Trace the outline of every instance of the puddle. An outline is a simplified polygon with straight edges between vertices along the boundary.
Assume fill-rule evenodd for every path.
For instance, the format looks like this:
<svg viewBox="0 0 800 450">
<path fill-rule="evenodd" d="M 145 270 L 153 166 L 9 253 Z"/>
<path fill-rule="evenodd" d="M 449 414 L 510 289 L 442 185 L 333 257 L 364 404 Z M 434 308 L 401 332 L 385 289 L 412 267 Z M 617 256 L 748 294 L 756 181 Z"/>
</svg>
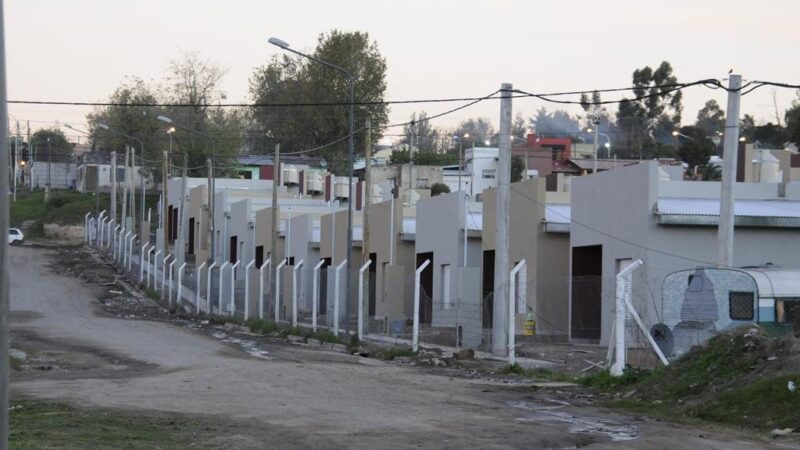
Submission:
<svg viewBox="0 0 800 450">
<path fill-rule="evenodd" d="M 565 411 L 559 411 L 569 403 L 557 400 L 546 400 L 538 403 L 521 401 L 515 402 L 508 402 L 509 406 L 531 412 L 523 417 L 518 417 L 517 420 L 524 422 L 554 422 L 567 424 L 569 433 L 585 433 L 600 434 L 608 436 L 614 441 L 624 441 L 636 439 L 640 436 L 639 427 L 596 417 L 576 415 Z"/>
<path fill-rule="evenodd" d="M 240 346 L 248 355 L 265 360 L 271 360 L 271 358 L 268 351 L 259 349 L 254 341 L 240 339 L 231 337 L 225 333 L 217 331 L 214 331 L 210 334 L 215 338 L 219 339 L 224 342 L 228 342 Z"/>
</svg>

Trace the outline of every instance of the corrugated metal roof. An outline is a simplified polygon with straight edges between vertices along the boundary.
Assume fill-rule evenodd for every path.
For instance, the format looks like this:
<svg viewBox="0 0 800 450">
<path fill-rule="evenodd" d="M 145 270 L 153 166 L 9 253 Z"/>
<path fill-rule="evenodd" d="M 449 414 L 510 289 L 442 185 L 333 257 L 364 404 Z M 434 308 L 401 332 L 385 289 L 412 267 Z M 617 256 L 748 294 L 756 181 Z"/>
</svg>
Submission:
<svg viewBox="0 0 800 450">
<path fill-rule="evenodd" d="M 569 224 L 571 220 L 571 205 L 567 204 L 546 204 L 545 211 L 545 223 Z"/>
<path fill-rule="evenodd" d="M 749 217 L 796 218 L 800 218 L 800 201 L 776 200 L 736 200 L 734 210 L 736 216 Z M 674 198 L 659 198 L 657 205 L 656 214 L 665 215 L 719 216 L 720 201 L 716 199 Z"/>
<path fill-rule="evenodd" d="M 466 226 L 467 230 L 482 230 L 482 212 L 474 212 L 470 211 L 465 214 Z"/>
</svg>

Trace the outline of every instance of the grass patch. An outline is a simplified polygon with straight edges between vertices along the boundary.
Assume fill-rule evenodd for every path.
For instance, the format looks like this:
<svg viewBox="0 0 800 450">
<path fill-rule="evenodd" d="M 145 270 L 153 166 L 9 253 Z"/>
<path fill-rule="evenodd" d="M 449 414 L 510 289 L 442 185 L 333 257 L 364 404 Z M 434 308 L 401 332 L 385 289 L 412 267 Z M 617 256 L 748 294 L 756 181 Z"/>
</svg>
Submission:
<svg viewBox="0 0 800 450">
<path fill-rule="evenodd" d="M 149 413 L 139 414 L 130 412 L 75 408 L 57 403 L 33 401 L 14 401 L 10 413 L 10 448 L 21 450 L 51 448 L 81 448 L 104 449 L 137 448 L 181 449 L 189 447 L 194 448 L 214 448 L 208 441 L 223 431 L 211 421 Z"/>
<path fill-rule="evenodd" d="M 21 371 L 24 360 L 17 358 L 13 356 L 9 356 L 9 364 L 12 371 Z"/>
<path fill-rule="evenodd" d="M 504 366 L 499 373 L 507 375 L 516 375 L 541 381 L 566 382 L 576 382 L 576 378 L 568 375 L 540 368 L 526 369 L 516 363 L 514 364 Z"/>
<path fill-rule="evenodd" d="M 377 352 L 377 356 L 385 360 L 393 360 L 397 357 L 414 357 L 416 354 L 411 347 L 393 347 L 384 349 Z"/>
<path fill-rule="evenodd" d="M 610 395 L 606 405 L 680 420 L 702 420 L 766 431 L 775 428 L 800 428 L 800 391 L 790 392 L 787 386 L 789 381 L 800 382 L 798 351 L 792 347 L 800 344 L 793 336 L 770 337 L 761 329 L 749 326 L 742 329 L 720 334 L 709 340 L 705 345 L 695 348 L 669 366 L 659 368 L 651 372 L 627 369 L 622 377 L 611 377 L 607 371 L 580 378 L 581 384 Z"/>
</svg>

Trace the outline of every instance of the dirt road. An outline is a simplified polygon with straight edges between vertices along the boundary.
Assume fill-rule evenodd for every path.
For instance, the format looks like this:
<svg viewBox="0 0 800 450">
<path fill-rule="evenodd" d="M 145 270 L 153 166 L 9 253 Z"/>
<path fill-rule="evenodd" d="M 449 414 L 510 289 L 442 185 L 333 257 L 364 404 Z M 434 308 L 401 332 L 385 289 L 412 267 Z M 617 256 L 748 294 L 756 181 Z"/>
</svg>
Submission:
<svg viewBox="0 0 800 450">
<path fill-rule="evenodd" d="M 12 383 L 12 396 L 57 400 L 78 406 L 203 415 L 221 422 L 249 423 L 251 432 L 244 436 L 221 436 L 220 448 L 578 448 L 751 449 L 772 445 L 765 441 L 751 441 L 730 432 L 694 429 L 610 414 L 584 407 L 575 407 L 547 400 L 548 392 L 496 386 L 490 380 L 451 378 L 376 360 L 282 344 L 268 345 L 261 357 L 248 355 L 237 346 L 184 327 L 162 322 L 122 319 L 110 316 L 100 309 L 96 289 L 76 279 L 59 275 L 44 265 L 54 250 L 27 247 L 10 249 L 13 346 L 49 352 L 54 369 L 16 376 Z"/>
</svg>

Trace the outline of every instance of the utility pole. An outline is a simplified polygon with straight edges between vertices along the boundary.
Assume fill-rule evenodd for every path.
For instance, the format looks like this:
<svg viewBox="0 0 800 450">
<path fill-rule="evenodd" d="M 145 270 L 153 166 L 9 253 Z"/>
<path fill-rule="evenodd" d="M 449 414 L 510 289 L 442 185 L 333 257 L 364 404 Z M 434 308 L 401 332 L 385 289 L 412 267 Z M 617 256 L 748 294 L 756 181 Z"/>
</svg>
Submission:
<svg viewBox="0 0 800 450">
<path fill-rule="evenodd" d="M 277 252 L 276 248 L 278 239 L 279 227 L 278 223 L 279 221 L 278 191 L 280 184 L 281 175 L 280 164 L 280 144 L 276 144 L 275 148 L 273 166 L 273 180 L 272 193 L 271 242 L 270 246 L 272 266 L 276 268 L 275 276 L 271 278 L 270 294 L 277 296 L 277 280 L 279 276 L 279 271 L 280 262 L 277 258 Z M 276 311 L 276 317 L 280 313 Z"/>
<path fill-rule="evenodd" d="M 176 252 L 179 258 L 179 265 L 185 261 L 185 244 L 184 240 L 185 232 L 184 228 L 186 223 L 188 220 L 188 214 L 186 201 L 187 181 L 188 153 L 183 153 L 183 171 L 181 187 L 180 207 L 179 214 L 180 212 L 178 228 L 178 242 Z"/>
<path fill-rule="evenodd" d="M 128 183 L 130 178 L 130 174 L 128 170 L 128 166 L 130 154 L 129 148 L 126 145 L 124 168 L 125 178 L 122 184 L 122 211 L 121 218 L 122 228 L 130 231 L 128 227 Z"/>
<path fill-rule="evenodd" d="M 462 189 L 462 181 L 463 159 L 463 141 L 461 137 L 459 135 L 458 139 L 459 143 L 459 158 L 458 181 L 458 190 L 461 191 Z"/>
<path fill-rule="evenodd" d="M 492 343 L 492 352 L 498 355 L 505 355 L 507 351 L 507 337 L 508 321 L 515 319 L 507 315 L 508 310 L 507 303 L 510 278 L 509 273 L 509 233 L 511 146 L 510 140 L 511 132 L 512 110 L 512 84 L 504 82 L 501 86 L 501 104 L 499 134 L 499 147 L 496 198 L 495 251 L 494 284 Z"/>
<path fill-rule="evenodd" d="M 210 157 L 207 161 L 207 171 L 208 175 L 207 188 L 207 227 L 209 235 L 209 259 L 210 263 L 215 261 L 214 246 L 214 229 L 213 225 L 214 211 L 213 204 L 214 206 L 213 171 L 214 169 L 212 160 Z"/>
<path fill-rule="evenodd" d="M 50 192 L 51 188 L 51 141 L 49 137 L 47 140 L 48 155 L 47 178 L 47 183 L 45 193 L 45 202 L 49 201 Z"/>
<path fill-rule="evenodd" d="M 414 165 L 413 154 L 415 125 L 415 121 L 411 120 L 410 134 L 409 159 L 409 190 L 413 190 L 415 187 L 413 177 L 413 171 Z"/>
<path fill-rule="evenodd" d="M 19 122 L 15 120 L 16 124 L 16 128 L 15 145 L 14 154 L 13 169 L 12 171 L 14 179 L 13 182 L 13 201 L 16 202 L 17 190 L 17 178 L 18 170 L 17 170 L 19 163 L 21 152 L 20 148 L 21 144 L 20 135 Z"/>
<path fill-rule="evenodd" d="M 131 153 L 130 164 L 130 171 L 125 170 L 128 174 L 128 177 L 126 179 L 130 192 L 130 213 L 129 215 L 132 225 L 131 229 L 135 232 L 136 228 L 136 215 L 135 192 L 136 190 L 134 168 L 135 166 L 135 147 L 131 146 L 130 149 Z"/>
<path fill-rule="evenodd" d="M 30 123 L 28 120 L 26 124 L 27 126 L 27 140 L 29 148 L 29 162 L 28 167 L 29 173 L 29 177 L 30 190 L 33 191 L 33 169 L 34 161 L 33 152 L 34 148 L 32 142 L 31 143 Z"/>
<path fill-rule="evenodd" d="M 364 180 L 366 185 L 362 210 L 363 223 L 362 242 L 362 264 L 370 259 L 370 234 L 369 217 L 372 198 L 371 165 L 371 124 L 370 119 L 366 119 L 364 141 L 365 139 L 365 175 Z M 369 277 L 365 277 L 365 281 L 364 292 L 369 293 Z"/>
<path fill-rule="evenodd" d="M 169 155 L 168 151 L 163 151 L 162 172 L 162 215 L 162 234 L 164 255 L 166 254 L 168 249 L 169 236 L 167 223 L 168 225 L 169 218 L 167 217 L 168 211 L 167 202 L 168 204 L 168 182 L 169 160 Z"/>
<path fill-rule="evenodd" d="M 597 174 L 598 158 L 598 149 L 599 129 L 599 125 L 600 121 L 596 118 L 593 118 L 592 122 L 594 126 L 593 141 L 593 174 Z"/>
<path fill-rule="evenodd" d="M 116 182 L 116 152 L 114 151 L 111 155 L 109 180 L 110 186 L 111 217 L 118 225 L 117 218 L 117 204 L 116 191 L 117 187 Z M 99 179 L 100 170 L 99 163 L 97 171 Z"/>
<path fill-rule="evenodd" d="M 99 218 L 100 208 L 100 188 L 99 190 L 100 184 L 99 178 L 100 176 L 100 157 L 99 152 L 96 148 L 95 142 L 93 142 L 93 147 L 95 147 L 93 152 L 96 165 L 95 188 L 96 203 L 95 207 L 96 209 L 95 213 Z M 88 170 L 88 165 L 86 165 L 86 166 Z"/>
<path fill-rule="evenodd" d="M 9 387 L 9 332 L 8 323 L 9 301 L 9 269 L 8 252 L 9 246 L 0 244 L 0 449 L 8 449 L 9 421 Z M 0 1 L 0 117 L 6 118 L 8 114 L 7 105 L 5 52 L 5 25 L 3 9 L 3 3 Z M 9 223 L 8 184 L 8 175 L 7 158 L 0 157 L 0 229 L 8 229 Z M 6 143 L 8 139 L 8 122 L 4 119 L 0 125 L 0 142 Z M 7 151 L 7 146 L 1 147 Z"/>
<path fill-rule="evenodd" d="M 728 99 L 726 113 L 726 123 L 724 135 L 723 162 L 721 184 L 720 211 L 718 234 L 718 264 L 723 267 L 733 267 L 734 221 L 734 203 L 733 190 L 737 169 L 739 134 L 739 122 L 741 90 L 741 75 L 731 74 L 729 80 Z"/>
</svg>

